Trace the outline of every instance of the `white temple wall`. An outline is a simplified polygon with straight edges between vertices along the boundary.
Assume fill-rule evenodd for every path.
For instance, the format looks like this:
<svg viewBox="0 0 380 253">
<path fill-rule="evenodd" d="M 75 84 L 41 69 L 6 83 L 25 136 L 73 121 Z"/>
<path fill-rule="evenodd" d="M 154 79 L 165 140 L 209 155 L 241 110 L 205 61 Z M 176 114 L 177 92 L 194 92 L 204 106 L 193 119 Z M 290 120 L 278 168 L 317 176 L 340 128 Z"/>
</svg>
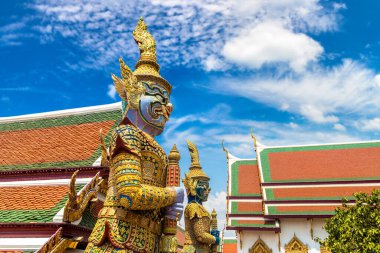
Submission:
<svg viewBox="0 0 380 253">
<path fill-rule="evenodd" d="M 319 253 L 320 251 L 319 243 L 318 243 L 312 239 L 311 234 L 311 221 L 306 219 L 281 219 L 280 222 L 281 231 L 280 236 L 281 249 L 279 250 L 278 246 L 279 238 L 278 234 L 274 232 L 262 231 L 251 231 L 247 230 L 237 234 L 238 253 L 248 253 L 250 248 L 254 245 L 260 235 L 260 237 L 272 251 L 274 253 L 285 253 L 285 245 L 288 244 L 295 234 L 302 242 L 308 246 L 308 253 Z M 324 223 L 324 219 L 313 219 L 313 234 L 314 238 L 318 237 L 324 239 L 322 238 L 326 238 L 327 234 L 325 230 L 324 231 L 322 227 Z"/>
</svg>

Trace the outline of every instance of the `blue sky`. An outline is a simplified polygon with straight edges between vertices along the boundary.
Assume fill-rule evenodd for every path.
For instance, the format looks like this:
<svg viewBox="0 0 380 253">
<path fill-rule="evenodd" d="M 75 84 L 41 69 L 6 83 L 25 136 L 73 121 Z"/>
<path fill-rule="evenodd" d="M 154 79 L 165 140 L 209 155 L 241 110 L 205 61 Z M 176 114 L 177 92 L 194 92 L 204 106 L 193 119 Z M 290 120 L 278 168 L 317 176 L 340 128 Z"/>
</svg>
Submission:
<svg viewBox="0 0 380 253">
<path fill-rule="evenodd" d="M 358 1 L 280 0 L 206 0 L 182 0 L 112 1 L 37 0 L 33 1 L 2 1 L 0 11 L 0 117 L 112 103 L 120 100 L 112 88 L 110 73 L 119 74 L 118 57 L 123 56 L 128 65 L 133 67 L 138 58 L 138 51 L 131 34 L 140 16 L 144 17 L 157 41 L 158 58 L 162 74 L 173 86 L 172 101 L 175 108 L 165 133 L 158 139 L 168 151 L 173 143 L 179 144 L 183 159 L 182 169 L 187 170 L 189 160 L 184 141 L 189 138 L 200 146 L 201 162 L 212 178 L 213 195 L 210 200 L 210 206 L 223 202 L 226 185 L 226 159 L 221 147 L 222 138 L 232 154 L 239 157 L 255 157 L 248 129 L 253 129 L 260 143 L 267 145 L 284 145 L 337 142 L 379 139 L 380 121 L 380 32 L 380 2 L 375 0 Z M 225 208 L 223 203 L 218 210 Z"/>
</svg>

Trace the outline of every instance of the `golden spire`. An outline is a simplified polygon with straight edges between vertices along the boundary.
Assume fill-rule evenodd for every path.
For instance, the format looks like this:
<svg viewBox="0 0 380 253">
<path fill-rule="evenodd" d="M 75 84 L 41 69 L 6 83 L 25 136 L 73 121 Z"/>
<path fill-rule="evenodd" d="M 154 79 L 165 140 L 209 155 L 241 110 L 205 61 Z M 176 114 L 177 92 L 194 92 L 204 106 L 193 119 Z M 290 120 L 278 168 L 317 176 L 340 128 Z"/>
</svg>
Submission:
<svg viewBox="0 0 380 253">
<path fill-rule="evenodd" d="M 140 52 L 140 58 L 135 66 L 135 70 L 133 72 L 124 62 L 122 58 L 119 59 L 122 78 L 117 77 L 113 74 L 111 75 L 115 85 L 116 90 L 121 98 L 126 101 L 129 107 L 134 109 L 138 108 L 141 95 L 145 92 L 145 88 L 142 82 L 154 83 L 161 86 L 169 93 L 171 92 L 171 86 L 159 73 L 159 66 L 156 61 L 156 43 L 153 37 L 147 29 L 147 26 L 142 17 L 141 17 L 133 33 L 133 37 L 139 48 Z"/>
<path fill-rule="evenodd" d="M 217 214 L 215 208 L 214 208 L 211 214 L 211 228 L 212 230 L 216 230 L 218 229 L 217 218 Z"/>
<path fill-rule="evenodd" d="M 148 32 L 148 27 L 141 16 L 140 19 L 133 33 L 134 38 L 140 50 L 140 60 L 146 60 L 154 62 L 156 62 L 156 43 L 152 35 Z"/>
<path fill-rule="evenodd" d="M 256 152 L 257 146 L 257 140 L 254 134 L 253 133 L 252 127 L 250 130 L 251 136 L 252 140 L 253 138 L 254 144 L 254 148 Z"/>
<path fill-rule="evenodd" d="M 168 156 L 169 161 L 169 165 L 170 163 L 174 164 L 178 164 L 178 163 L 180 159 L 180 154 L 175 144 L 174 144 Z"/>
<path fill-rule="evenodd" d="M 164 78 L 160 76 L 159 71 L 160 68 L 156 60 L 156 43 L 154 37 L 150 33 L 147 26 L 142 17 L 141 17 L 133 33 L 133 37 L 139 48 L 140 52 L 140 58 L 135 66 L 135 70 L 133 73 L 138 79 L 140 81 L 152 81 L 156 82 L 161 85 L 170 93 L 171 91 L 171 86 Z"/>
<path fill-rule="evenodd" d="M 193 178 L 205 178 L 209 179 L 209 178 L 202 169 L 200 163 L 199 159 L 199 155 L 198 150 L 195 144 L 190 141 L 187 141 L 189 151 L 190 151 L 191 160 L 191 164 L 189 170 L 188 177 Z"/>
</svg>

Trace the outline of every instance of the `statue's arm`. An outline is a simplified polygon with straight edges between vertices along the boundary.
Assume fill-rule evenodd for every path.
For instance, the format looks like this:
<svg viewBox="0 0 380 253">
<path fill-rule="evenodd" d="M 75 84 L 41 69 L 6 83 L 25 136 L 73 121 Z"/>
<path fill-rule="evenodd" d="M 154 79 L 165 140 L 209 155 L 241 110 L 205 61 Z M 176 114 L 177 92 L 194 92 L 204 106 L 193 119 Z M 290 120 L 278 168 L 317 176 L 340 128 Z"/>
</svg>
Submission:
<svg viewBox="0 0 380 253">
<path fill-rule="evenodd" d="M 191 221 L 194 229 L 194 233 L 196 237 L 197 241 L 198 241 L 204 244 L 215 244 L 216 240 L 216 238 L 212 235 L 209 233 L 203 231 L 207 231 L 202 221 L 202 218 L 193 218 Z"/>
<path fill-rule="evenodd" d="M 113 157 L 111 163 L 111 172 L 113 170 L 116 189 L 120 204 L 129 209 L 134 210 L 143 210 L 161 208 L 173 204 L 176 199 L 176 192 L 174 188 L 168 187 L 164 188 L 143 184 L 142 180 L 141 165 L 140 157 L 134 154 L 126 152 L 120 152 Z"/>
</svg>

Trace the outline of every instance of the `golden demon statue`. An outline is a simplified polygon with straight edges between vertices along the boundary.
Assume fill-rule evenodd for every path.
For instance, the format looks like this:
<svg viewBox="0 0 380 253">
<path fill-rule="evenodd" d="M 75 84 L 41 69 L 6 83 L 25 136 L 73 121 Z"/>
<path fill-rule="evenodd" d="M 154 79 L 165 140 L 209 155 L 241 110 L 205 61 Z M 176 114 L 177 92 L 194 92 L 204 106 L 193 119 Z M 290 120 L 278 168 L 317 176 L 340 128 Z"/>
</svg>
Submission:
<svg viewBox="0 0 380 253">
<path fill-rule="evenodd" d="M 111 136 L 109 152 L 103 152 L 103 158 L 107 157 L 110 170 L 107 194 L 103 209 L 99 212 L 97 222 L 89 239 L 89 244 L 84 252 L 106 252 L 139 253 L 162 252 L 159 245 L 165 245 L 163 233 L 163 220 L 167 219 L 176 220 L 182 214 L 184 193 L 180 187 L 167 187 L 167 158 L 165 152 L 153 137 L 161 133 L 172 111 L 172 106 L 169 102 L 169 95 L 171 91 L 171 85 L 159 75 L 159 66 L 156 62 L 155 41 L 151 34 L 147 31 L 147 26 L 141 17 L 133 34 L 134 38 L 140 50 L 140 58 L 136 65 L 133 73 L 120 57 L 121 78 L 112 75 L 116 89 L 123 101 L 124 118 Z M 171 238 L 176 236 L 171 234 Z M 104 165 L 107 161 L 103 161 Z"/>
<path fill-rule="evenodd" d="M 203 202 L 207 201 L 210 190 L 209 183 L 209 178 L 202 169 L 199 162 L 199 154 L 196 145 L 188 141 L 188 147 L 190 151 L 191 159 L 191 164 L 188 175 L 187 173 L 183 182 L 187 192 L 188 200 L 184 213 L 185 221 L 185 243 L 182 253 L 205 253 L 216 252 L 216 247 L 220 242 L 219 232 L 216 225 L 216 214 L 214 210 L 213 215 L 213 219 L 202 204 Z"/>
</svg>

